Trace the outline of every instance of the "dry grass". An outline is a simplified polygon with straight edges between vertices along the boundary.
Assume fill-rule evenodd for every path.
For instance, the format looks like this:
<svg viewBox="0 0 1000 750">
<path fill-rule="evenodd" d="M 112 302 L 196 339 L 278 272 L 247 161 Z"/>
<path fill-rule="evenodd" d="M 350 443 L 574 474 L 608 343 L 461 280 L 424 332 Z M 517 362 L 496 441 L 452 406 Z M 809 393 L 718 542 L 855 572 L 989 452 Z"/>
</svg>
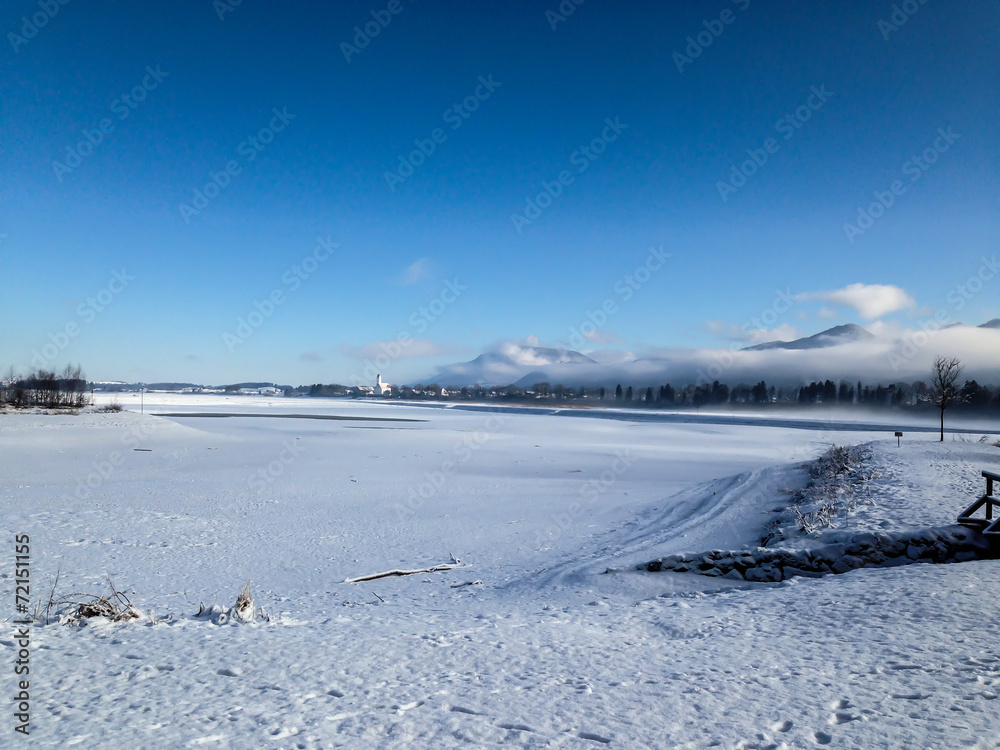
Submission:
<svg viewBox="0 0 1000 750">
<path fill-rule="evenodd" d="M 60 600 L 56 604 L 69 607 L 69 611 L 62 621 L 68 624 L 77 623 L 89 618 L 103 617 L 112 622 L 125 622 L 140 618 L 141 614 L 125 593 L 116 589 L 112 580 L 108 577 L 109 593 L 102 595 L 78 594 L 72 594 Z"/>
<path fill-rule="evenodd" d="M 251 582 L 248 580 L 244 587 L 239 590 L 236 605 L 233 613 L 243 622 L 251 622 L 254 618 L 254 601 L 251 590 Z"/>
<path fill-rule="evenodd" d="M 209 618 L 215 625 L 223 625 L 232 620 L 236 622 L 249 623 L 261 621 L 270 622 L 272 618 L 264 609 L 256 607 L 251 588 L 251 583 L 248 579 L 246 584 L 239 589 L 235 606 L 229 608 L 216 604 L 209 608 L 202 602 L 195 617 L 202 618 Z"/>
</svg>

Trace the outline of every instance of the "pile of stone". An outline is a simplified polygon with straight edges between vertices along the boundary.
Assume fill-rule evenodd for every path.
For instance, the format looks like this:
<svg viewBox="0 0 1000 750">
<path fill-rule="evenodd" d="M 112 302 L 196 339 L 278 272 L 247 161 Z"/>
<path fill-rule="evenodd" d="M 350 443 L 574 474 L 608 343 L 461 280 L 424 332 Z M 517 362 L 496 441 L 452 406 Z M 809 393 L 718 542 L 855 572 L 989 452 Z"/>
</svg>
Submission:
<svg viewBox="0 0 1000 750">
<path fill-rule="evenodd" d="M 715 550 L 703 553 L 670 555 L 639 566 L 639 570 L 690 573 L 756 582 L 776 582 L 796 576 L 814 577 L 844 573 L 854 569 L 868 567 L 893 567 L 916 563 L 954 563 L 982 559 L 1000 559 L 1000 548 L 977 531 L 961 526 L 954 525 L 942 527 L 891 533 L 863 532 L 838 532 L 824 535 L 818 544 L 807 549 L 760 548 L 738 551 Z"/>
</svg>

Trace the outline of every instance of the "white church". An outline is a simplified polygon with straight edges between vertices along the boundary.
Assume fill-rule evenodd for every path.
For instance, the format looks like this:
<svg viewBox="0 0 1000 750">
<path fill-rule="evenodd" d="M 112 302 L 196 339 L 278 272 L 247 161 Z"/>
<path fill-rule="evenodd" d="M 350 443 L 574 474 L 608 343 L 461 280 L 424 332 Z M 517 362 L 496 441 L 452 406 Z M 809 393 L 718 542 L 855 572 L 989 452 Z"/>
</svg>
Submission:
<svg viewBox="0 0 1000 750">
<path fill-rule="evenodd" d="M 377 374 L 376 384 L 374 390 L 374 395 L 379 396 L 390 395 L 391 393 L 392 386 L 382 381 L 380 374 Z"/>
</svg>

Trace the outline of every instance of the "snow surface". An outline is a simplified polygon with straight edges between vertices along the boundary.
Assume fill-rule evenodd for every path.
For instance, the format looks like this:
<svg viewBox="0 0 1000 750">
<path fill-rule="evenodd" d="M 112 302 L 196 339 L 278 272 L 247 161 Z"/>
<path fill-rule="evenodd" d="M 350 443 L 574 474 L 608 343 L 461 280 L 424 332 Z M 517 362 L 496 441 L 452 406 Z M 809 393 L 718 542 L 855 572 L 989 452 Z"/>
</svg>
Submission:
<svg viewBox="0 0 1000 750">
<path fill-rule="evenodd" d="M 503 413 L 338 400 L 145 394 L 144 413 L 0 414 L 0 508 L 10 544 L 0 567 L 0 600 L 13 604 L 13 534 L 31 535 L 33 596 L 45 594 L 60 570 L 58 594 L 103 592 L 107 575 L 156 621 L 33 626 L 31 747 L 389 747 L 914 748 L 1000 748 L 1000 649 L 994 623 L 1000 600 L 1000 563 L 992 561 L 857 570 L 843 575 L 760 584 L 634 570 L 637 564 L 673 553 L 755 546 L 766 523 L 808 479 L 805 464 L 832 444 L 869 442 L 883 471 L 874 492 L 879 502 L 851 515 L 851 528 L 887 530 L 946 525 L 982 490 L 981 468 L 1000 468 L 1000 450 L 969 435 L 938 444 L 931 433 L 908 433 L 899 449 L 882 426 L 789 423 L 641 421 L 622 414 Z M 271 621 L 246 624 L 195 616 L 201 604 L 231 607 L 247 579 Z M 463 568 L 349 584 L 345 579 L 393 569 L 425 568 L 451 562 L 454 555 Z M 331 419 L 192 416 L 204 412 L 342 417 Z M 9 624 L 0 633 L 0 658 L 11 665 L 15 646 Z M 0 746 L 16 745 L 8 714 Z M 12 696 L 13 669 L 5 669 L 0 689 Z"/>
</svg>

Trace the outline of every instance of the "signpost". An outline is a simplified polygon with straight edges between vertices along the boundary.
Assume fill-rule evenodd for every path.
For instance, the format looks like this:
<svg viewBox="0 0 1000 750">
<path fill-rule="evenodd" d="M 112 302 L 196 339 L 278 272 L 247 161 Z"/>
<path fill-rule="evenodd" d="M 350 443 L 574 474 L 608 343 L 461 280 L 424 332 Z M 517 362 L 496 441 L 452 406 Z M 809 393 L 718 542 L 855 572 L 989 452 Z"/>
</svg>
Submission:
<svg viewBox="0 0 1000 750">
<path fill-rule="evenodd" d="M 897 447 L 901 446 L 900 445 L 900 438 L 901 438 L 903 434 L 901 431 L 897 431 L 896 430 L 895 435 L 897 438 Z"/>
</svg>

